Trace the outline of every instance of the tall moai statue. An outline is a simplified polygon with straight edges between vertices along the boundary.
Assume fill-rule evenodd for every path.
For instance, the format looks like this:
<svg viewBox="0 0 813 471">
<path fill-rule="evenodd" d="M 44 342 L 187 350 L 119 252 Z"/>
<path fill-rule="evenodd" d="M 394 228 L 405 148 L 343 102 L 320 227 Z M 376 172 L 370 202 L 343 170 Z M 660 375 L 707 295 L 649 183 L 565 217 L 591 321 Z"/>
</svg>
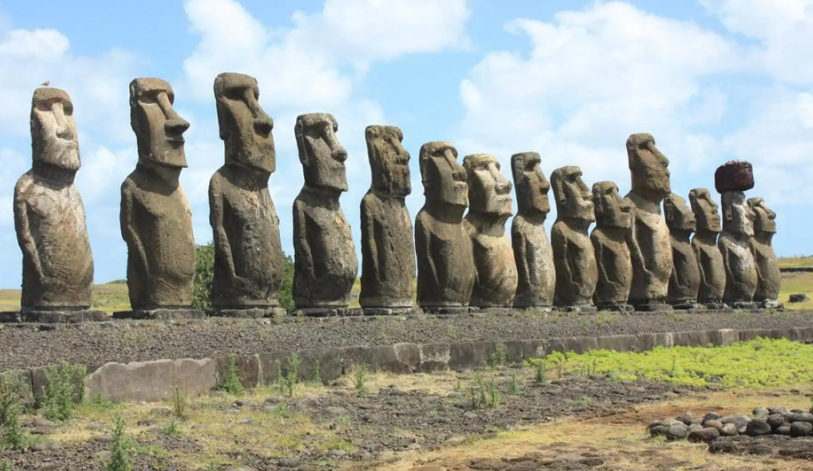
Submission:
<svg viewBox="0 0 813 471">
<path fill-rule="evenodd" d="M 135 170 L 126 178 L 121 187 L 121 206 L 120 215 L 121 231 L 128 248 L 127 281 L 132 312 L 114 313 L 114 317 L 134 317 L 141 318 L 184 316 L 202 317 L 202 312 L 192 310 L 193 282 L 196 265 L 196 248 L 193 232 L 190 207 L 179 182 L 180 173 L 187 165 L 185 154 L 183 133 L 189 128 L 189 123 L 173 110 L 174 94 L 170 84 L 158 78 L 137 78 L 130 83 L 131 126 L 137 138 L 138 160 Z"/>
<path fill-rule="evenodd" d="M 632 282 L 632 269 L 628 241 L 632 221 L 631 216 L 632 205 L 629 199 L 620 197 L 618 186 L 612 181 L 602 181 L 594 184 L 592 188 L 596 226 L 589 236 L 594 248 L 598 271 L 598 278 L 594 298 L 597 309 L 626 312 L 632 310 L 632 306 L 627 304 Z"/>
<path fill-rule="evenodd" d="M 633 204 L 632 219 L 632 228 L 629 239 L 629 243 L 633 270 L 633 278 L 629 301 L 636 310 L 644 311 L 668 310 L 672 308 L 666 302 L 673 263 L 669 229 L 661 212 L 661 201 L 671 193 L 670 174 L 668 167 L 669 161 L 656 147 L 654 137 L 649 133 L 631 134 L 626 143 L 629 168 L 631 172 L 631 191 L 626 195 Z"/>
<path fill-rule="evenodd" d="M 545 220 L 551 209 L 548 196 L 550 185 L 540 168 L 540 156 L 537 152 L 516 153 L 511 157 L 512 172 L 517 200 L 518 211 L 512 221 L 511 233 L 512 243 L 518 276 L 518 283 L 514 303 L 514 308 L 537 308 L 549 311 L 553 303 L 556 276 L 552 250 L 544 225 Z"/>
<path fill-rule="evenodd" d="M 304 185 L 293 204 L 295 262 L 294 272 L 293 297 L 297 309 L 308 315 L 317 316 L 342 315 L 346 313 L 352 288 L 358 272 L 358 262 L 350 226 L 340 206 L 340 195 L 348 189 L 345 164 L 347 153 L 336 137 L 338 125 L 334 117 L 327 113 L 312 113 L 298 116 L 295 127 L 295 135 L 304 175 Z"/>
<path fill-rule="evenodd" d="M 595 221 L 594 208 L 590 191 L 581 179 L 582 173 L 578 166 L 566 166 L 554 170 L 550 176 L 557 207 L 557 219 L 551 230 L 551 241 L 556 273 L 556 283 L 554 304 L 569 311 L 588 312 L 596 310 L 593 300 L 598 278 L 598 271 L 593 244 L 588 235 L 588 227 Z"/>
<path fill-rule="evenodd" d="M 758 277 L 758 281 L 754 299 L 761 307 L 770 308 L 779 308 L 783 307 L 778 301 L 781 284 L 781 276 L 775 251 L 772 245 L 772 239 L 776 232 L 776 214 L 768 206 L 762 198 L 757 197 L 748 199 L 747 203 L 754 212 L 754 236 L 751 240 L 751 248 L 755 259 Z"/>
<path fill-rule="evenodd" d="M 457 161 L 457 152 L 451 143 L 435 141 L 424 144 L 420 150 L 419 161 L 425 197 L 425 204 L 416 216 L 415 229 L 415 241 L 418 273 L 417 288 L 417 301 L 419 306 L 429 313 L 467 312 L 475 281 L 476 271 L 471 240 L 463 225 L 463 215 L 469 203 L 466 171 Z"/>
<path fill-rule="evenodd" d="M 488 154 L 473 154 L 465 157 L 463 164 L 467 174 L 469 210 L 465 218 L 465 227 L 471 239 L 476 272 L 475 282 L 469 306 L 480 308 L 500 307 L 507 308 L 512 306 L 517 288 L 517 269 L 511 242 L 506 233 L 505 226 L 506 220 L 513 214 L 511 193 L 512 185 L 501 173 L 500 165 L 495 156 Z"/>
<path fill-rule="evenodd" d="M 723 212 L 723 228 L 718 243 L 726 272 L 726 281 L 723 301 L 733 308 L 740 309 L 753 309 L 757 307 L 753 300 L 758 285 L 758 273 L 754 256 L 751 250 L 751 240 L 754 234 L 754 223 L 755 215 L 753 209 L 747 204 L 744 192 L 754 187 L 752 167 L 750 163 L 742 161 L 729 161 L 715 171 L 715 188 L 721 195 L 721 204 Z"/>
<path fill-rule="evenodd" d="M 232 73 L 222 73 L 215 78 L 214 86 L 220 138 L 225 142 L 225 164 L 216 171 L 209 183 L 210 224 L 212 228 L 215 254 L 211 299 L 216 315 L 261 317 L 285 314 L 285 310 L 279 307 L 277 293 L 281 285 L 284 268 L 284 257 L 281 245 L 278 217 L 268 187 L 269 178 L 276 170 L 275 147 L 272 131 L 273 121 L 258 104 L 259 92 L 257 80 L 247 75 Z"/>
<path fill-rule="evenodd" d="M 409 313 L 414 311 L 413 291 L 416 268 L 412 221 L 404 200 L 412 192 L 409 166 L 410 154 L 402 145 L 403 135 L 401 130 L 394 126 L 375 125 L 366 127 L 365 136 L 372 175 L 371 187 L 361 201 L 361 240 L 362 260 L 361 289 L 359 302 L 366 315 Z"/>
<path fill-rule="evenodd" d="M 13 208 L 16 233 L 23 257 L 21 311 L 21 320 L 37 322 L 57 322 L 75 320 L 102 320 L 105 313 L 90 310 L 94 270 L 94 264 L 88 236 L 83 202 L 73 180 L 81 165 L 72 101 L 65 91 L 54 88 L 39 88 L 34 91 L 30 116 L 30 126 L 32 142 L 32 168 L 20 177 L 15 186 Z"/>
<path fill-rule="evenodd" d="M 694 213 L 683 198 L 676 194 L 672 193 L 663 200 L 665 219 L 670 230 L 673 261 L 673 268 L 668 291 L 668 302 L 676 309 L 697 309 L 697 301 L 700 285 L 700 271 L 696 255 L 691 245 L 690 239 L 697 226 Z"/>
<path fill-rule="evenodd" d="M 689 194 L 689 200 L 696 219 L 696 231 L 691 242 L 698 264 L 700 279 L 698 295 L 698 302 L 704 305 L 707 309 L 722 310 L 729 308 L 722 302 L 726 281 L 726 272 L 721 252 L 718 246 L 718 236 L 722 229 L 717 205 L 713 200 L 709 190 L 705 188 L 697 188 L 691 190 Z"/>
</svg>

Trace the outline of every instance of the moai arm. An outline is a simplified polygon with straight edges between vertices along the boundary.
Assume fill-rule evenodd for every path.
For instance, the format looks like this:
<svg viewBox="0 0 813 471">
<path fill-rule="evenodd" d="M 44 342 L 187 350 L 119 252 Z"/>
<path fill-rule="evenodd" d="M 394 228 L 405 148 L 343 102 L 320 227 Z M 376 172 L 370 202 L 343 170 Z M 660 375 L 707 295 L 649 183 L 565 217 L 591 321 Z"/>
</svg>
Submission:
<svg viewBox="0 0 813 471">
<path fill-rule="evenodd" d="M 564 259 L 560 265 L 566 270 L 564 274 L 568 282 L 571 287 L 575 285 L 573 277 L 573 273 L 570 264 L 570 259 L 569 255 L 570 245 L 568 242 L 567 237 L 562 236 L 562 243 L 561 257 Z M 557 268 L 557 276 L 559 276 L 558 273 L 558 265 Z"/>
<path fill-rule="evenodd" d="M 364 208 L 370 204 L 363 199 L 361 211 L 361 222 L 362 238 L 365 243 L 362 246 L 362 250 L 367 250 L 369 259 L 366 263 L 364 268 L 371 269 L 370 275 L 372 279 L 379 279 L 381 262 L 379 259 L 378 249 L 376 243 L 377 241 L 375 235 L 374 218 L 370 217 L 370 214 L 373 214 L 371 208 Z"/>
<path fill-rule="evenodd" d="M 214 241 L 215 255 L 223 264 L 227 269 L 231 279 L 235 281 L 236 275 L 234 262 L 230 245 L 226 231 L 223 225 L 223 199 L 222 194 L 216 186 L 214 181 L 210 183 L 209 192 L 210 218 L 210 223 L 213 229 L 213 237 Z"/>
<path fill-rule="evenodd" d="M 309 240 L 307 237 L 307 216 L 303 210 L 301 204 L 295 200 L 293 209 L 294 213 L 294 239 L 295 254 L 298 267 L 302 270 L 306 271 L 308 275 L 308 279 L 315 279 L 313 259 L 309 244 Z"/>
<path fill-rule="evenodd" d="M 641 250 L 637 237 L 637 222 L 635 218 L 633 218 L 628 235 L 628 244 L 630 251 L 631 259 L 633 266 L 638 265 L 646 276 L 647 279 L 651 278 L 651 271 L 647 268 L 646 259 Z"/>
<path fill-rule="evenodd" d="M 122 235 L 128 246 L 128 251 L 135 250 L 138 257 L 136 262 L 141 273 L 148 274 L 146 253 L 142 243 L 135 229 L 135 222 L 133 217 L 134 209 L 134 205 L 132 195 L 133 190 L 129 181 L 126 181 L 122 186 L 121 195 L 120 222 Z M 149 276 L 147 280 L 151 280 Z"/>
<path fill-rule="evenodd" d="M 528 251 L 528 241 L 523 232 L 519 230 L 512 230 L 512 243 L 515 253 L 515 260 L 517 268 L 519 280 L 531 280 L 531 273 L 527 255 Z"/>
<path fill-rule="evenodd" d="M 416 229 L 418 233 L 415 239 L 416 247 L 416 253 L 427 262 L 423 265 L 429 268 L 431 275 L 431 285 L 437 286 L 439 283 L 437 268 L 435 265 L 432 240 L 432 235 L 419 218 L 416 224 Z M 428 281 L 424 274 L 420 277 L 425 281 Z"/>
<path fill-rule="evenodd" d="M 705 256 L 702 250 L 695 247 L 694 249 L 698 266 L 699 273 L 700 277 L 700 286 L 708 286 L 704 269 L 704 260 Z"/>
<path fill-rule="evenodd" d="M 15 228 L 19 244 L 22 249 L 31 260 L 37 276 L 42 281 L 44 278 L 37 248 L 36 243 L 31 233 L 28 216 L 28 206 L 25 201 L 21 198 L 21 192 L 17 189 L 14 196 L 14 210 Z"/>
</svg>

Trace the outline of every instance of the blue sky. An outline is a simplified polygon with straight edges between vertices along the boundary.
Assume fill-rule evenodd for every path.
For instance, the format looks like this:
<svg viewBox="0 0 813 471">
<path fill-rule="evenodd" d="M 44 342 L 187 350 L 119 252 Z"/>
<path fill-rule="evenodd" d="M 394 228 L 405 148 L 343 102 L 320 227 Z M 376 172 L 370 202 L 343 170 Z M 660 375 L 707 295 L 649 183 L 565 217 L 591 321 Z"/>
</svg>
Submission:
<svg viewBox="0 0 813 471">
<path fill-rule="evenodd" d="M 136 7 L 109 1 L 55 2 L 34 9 L 28 0 L 0 0 L 0 186 L 0 233 L 1 288 L 19 287 L 21 279 L 21 256 L 14 233 L 11 201 L 15 180 L 30 167 L 29 107 L 32 92 L 43 80 L 72 94 L 83 164 L 76 181 L 85 202 L 98 283 L 125 277 L 126 249 L 118 228 L 119 187 L 136 162 L 135 138 L 129 125 L 128 84 L 134 77 L 155 76 L 171 81 L 176 95 L 176 110 L 193 124 L 186 134 L 188 166 L 181 182 L 192 206 L 196 241 L 211 241 L 206 194 L 209 177 L 223 162 L 223 147 L 218 135 L 212 84 L 218 72 L 244 72 L 259 78 L 261 106 L 274 118 L 278 169 L 269 183 L 280 218 L 284 250 L 292 254 L 291 203 L 303 183 L 292 130 L 296 114 L 331 111 L 339 122 L 338 138 L 347 147 L 349 190 L 341 199 L 358 244 L 358 206 L 370 183 L 363 130 L 369 123 L 401 126 L 412 161 L 413 194 L 406 200 L 414 218 L 423 202 L 417 159 L 421 143 L 445 139 L 457 145 L 460 156 L 488 151 L 497 155 L 507 176 L 511 153 L 539 151 L 546 175 L 562 165 L 581 165 L 586 183 L 613 179 L 624 193 L 630 189 L 624 143 L 630 133 L 651 132 L 671 164 L 673 190 L 685 198 L 692 187 L 713 187 L 713 169 L 731 158 L 749 159 L 755 167 L 756 187 L 747 195 L 763 197 L 777 211 L 779 232 L 774 241 L 779 255 L 811 254 L 809 215 L 813 192 L 813 0 L 602 1 L 526 0 L 144 0 Z"/>
</svg>

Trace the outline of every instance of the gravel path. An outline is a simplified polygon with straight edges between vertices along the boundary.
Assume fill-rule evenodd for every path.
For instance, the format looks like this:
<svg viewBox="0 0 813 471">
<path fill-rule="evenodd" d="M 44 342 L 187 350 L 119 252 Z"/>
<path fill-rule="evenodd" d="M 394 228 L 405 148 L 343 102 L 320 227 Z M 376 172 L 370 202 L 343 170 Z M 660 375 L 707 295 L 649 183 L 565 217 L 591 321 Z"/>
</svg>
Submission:
<svg viewBox="0 0 813 471">
<path fill-rule="evenodd" d="M 214 318 L 192 321 L 126 321 L 57 325 L 0 324 L 0 370 L 48 365 L 62 359 L 95 367 L 111 361 L 120 362 L 144 361 L 168 358 L 202 358 L 230 354 L 253 354 L 268 351 L 298 350 L 315 346 L 330 347 L 381 345 L 403 342 L 423 343 L 465 341 L 497 341 L 545 338 L 707 330 L 727 328 L 738 329 L 760 329 L 813 327 L 813 311 L 784 311 L 771 313 L 765 312 L 649 313 L 633 315 L 609 314 L 575 315 L 566 313 L 505 315 L 482 313 L 475 315 L 441 318 L 426 316 L 407 318 L 338 318 L 319 320 L 291 318 L 277 324 L 268 320 Z"/>
</svg>

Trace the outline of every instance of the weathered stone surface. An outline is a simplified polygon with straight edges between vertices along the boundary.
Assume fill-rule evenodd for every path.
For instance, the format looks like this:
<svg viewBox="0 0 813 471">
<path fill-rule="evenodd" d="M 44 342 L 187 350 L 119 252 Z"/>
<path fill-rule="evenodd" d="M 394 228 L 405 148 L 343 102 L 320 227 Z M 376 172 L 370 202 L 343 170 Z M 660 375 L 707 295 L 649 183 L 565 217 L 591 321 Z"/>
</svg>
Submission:
<svg viewBox="0 0 813 471">
<path fill-rule="evenodd" d="M 733 160 L 727 162 L 716 169 L 714 178 L 715 180 L 715 188 L 719 194 L 729 191 L 736 191 L 743 192 L 752 189 L 754 185 L 753 169 L 751 163 L 744 161 Z"/>
<path fill-rule="evenodd" d="M 358 271 L 358 263 L 350 227 L 341 208 L 339 200 L 341 193 L 347 191 L 345 162 L 348 154 L 335 136 L 338 126 L 334 117 L 326 113 L 312 113 L 298 116 L 295 131 L 300 161 L 303 167 L 305 184 L 293 204 L 295 264 L 293 296 L 297 309 L 324 309 L 347 308 L 350 293 Z"/>
<path fill-rule="evenodd" d="M 284 308 L 276 307 L 278 308 L 257 308 L 235 309 L 217 309 L 207 314 L 209 315 L 219 317 L 244 318 L 277 318 L 284 317 L 287 313 Z"/>
<path fill-rule="evenodd" d="M 669 230 L 661 213 L 661 201 L 671 193 L 670 174 L 668 169 L 669 161 L 656 147 L 654 137 L 650 134 L 632 134 L 626 142 L 632 189 L 627 196 L 633 204 L 632 225 L 629 242 L 633 271 L 633 278 L 629 302 L 638 310 L 663 309 L 668 295 L 668 286 L 673 264 Z"/>
<path fill-rule="evenodd" d="M 754 300 L 766 307 L 778 307 L 778 300 L 781 284 L 781 277 L 776 254 L 772 245 L 772 239 L 776 232 L 776 213 L 770 209 L 762 198 L 749 198 L 747 203 L 754 213 L 754 236 L 751 240 L 751 250 L 753 254 L 756 266 L 758 278 L 757 286 L 754 296 Z"/>
<path fill-rule="evenodd" d="M 43 323 L 72 323 L 108 321 L 109 317 L 107 313 L 103 311 L 87 309 L 72 310 L 68 311 L 62 310 L 41 310 L 29 308 L 23 308 L 20 313 L 20 319 L 22 322 Z"/>
<path fill-rule="evenodd" d="M 557 207 L 557 219 L 551 230 L 551 240 L 556 272 L 556 283 L 554 304 L 561 307 L 576 306 L 589 306 L 593 304 L 592 298 L 596 288 L 598 272 L 593 244 L 588 236 L 587 231 L 590 225 L 595 219 L 591 193 L 582 180 L 580 167 L 568 166 L 555 169 L 550 176 Z"/>
<path fill-rule="evenodd" d="M 259 355 L 234 355 L 234 365 L 238 379 L 243 386 L 247 388 L 253 388 L 260 384 L 261 378 L 259 359 Z M 216 376 L 218 383 L 222 382 L 226 376 L 227 369 L 231 357 L 227 355 L 216 358 Z"/>
<path fill-rule="evenodd" d="M 449 142 L 428 142 L 421 147 L 419 159 L 425 198 L 425 204 L 416 217 L 415 230 L 415 240 L 418 273 L 417 288 L 417 302 L 424 309 L 465 307 L 469 305 L 476 274 L 471 240 L 462 224 L 464 212 L 469 203 L 465 169 L 458 163 L 456 150 Z"/>
<path fill-rule="evenodd" d="M 758 282 L 758 274 L 755 259 L 750 247 L 754 232 L 754 210 L 746 203 L 743 191 L 732 191 L 722 192 L 721 199 L 723 211 L 723 230 L 718 243 L 726 271 L 726 283 L 723 301 L 729 304 L 738 303 L 750 303 L 754 296 Z"/>
<path fill-rule="evenodd" d="M 696 230 L 696 219 L 694 213 L 683 198 L 676 194 L 672 193 L 664 199 L 664 213 L 667 225 L 670 229 L 673 264 L 673 268 L 668 291 L 668 302 L 677 308 L 691 308 L 696 304 L 700 285 L 700 271 L 695 252 L 690 243 L 691 234 Z"/>
<path fill-rule="evenodd" d="M 278 306 L 277 293 L 280 287 L 284 270 L 284 260 L 279 230 L 279 221 L 268 187 L 268 180 L 276 168 L 273 121 L 258 104 L 259 90 L 257 80 L 250 76 L 234 73 L 224 73 L 217 76 L 214 86 L 220 137 L 225 143 L 225 164 L 216 171 L 209 183 L 210 224 L 212 228 L 215 254 L 211 299 L 214 309 L 274 308 Z"/>
<path fill-rule="evenodd" d="M 702 188 L 691 189 L 689 196 L 689 200 L 696 219 L 696 231 L 691 242 L 698 264 L 700 279 L 698 294 L 698 302 L 705 304 L 710 308 L 725 308 L 722 302 L 726 281 L 726 274 L 725 267 L 718 243 L 718 236 L 722 229 L 717 205 L 714 201 L 708 189 Z"/>
<path fill-rule="evenodd" d="M 514 302 L 515 308 L 550 307 L 553 303 L 556 276 L 552 250 L 544 224 L 546 218 L 551 209 L 548 197 L 550 185 L 540 168 L 540 154 L 533 152 L 514 154 L 511 159 L 513 177 L 517 199 L 518 212 L 512 221 L 511 233 L 512 243 L 518 277 L 518 282 Z"/>
<path fill-rule="evenodd" d="M 415 263 L 412 222 L 404 200 L 411 192 L 411 185 L 409 165 L 410 155 L 402 145 L 403 135 L 399 128 L 392 126 L 368 126 L 365 131 L 368 155 L 372 176 L 371 188 L 361 201 L 361 242 L 362 260 L 360 304 L 363 308 L 410 308 L 414 305 L 413 290 L 416 267 Z"/>
<path fill-rule="evenodd" d="M 792 303 L 797 303 L 804 302 L 809 300 L 809 297 L 804 293 L 797 293 L 793 294 L 790 294 L 789 298 L 789 302 Z"/>
<path fill-rule="evenodd" d="M 594 299 L 595 304 L 601 309 L 626 310 L 632 281 L 632 268 L 629 247 L 627 241 L 631 227 L 631 214 L 632 206 L 629 200 L 620 196 L 617 185 L 612 182 L 606 181 L 593 184 L 592 191 L 595 211 L 596 225 L 590 236 L 594 248 L 598 271 L 598 279 Z"/>
<path fill-rule="evenodd" d="M 476 273 L 475 281 L 470 303 L 474 307 L 512 307 L 518 283 L 516 262 L 511 244 L 504 227 L 507 220 L 513 213 L 511 193 L 512 185 L 500 172 L 500 165 L 495 156 L 488 154 L 475 154 L 464 157 L 463 165 L 467 173 L 469 209 L 464 221 L 464 226 L 471 239 Z"/>
<path fill-rule="evenodd" d="M 217 383 L 217 370 L 216 361 L 209 359 L 196 360 L 190 359 L 181 359 L 177 360 L 162 360 L 124 364 L 118 363 L 108 363 L 91 373 L 87 379 L 86 398 L 99 394 L 113 402 L 130 401 L 142 401 L 151 402 L 169 399 L 177 388 L 185 395 L 192 396 L 210 391 Z"/>
<path fill-rule="evenodd" d="M 23 257 L 21 308 L 72 310 L 86 309 L 91 305 L 94 265 L 86 225 L 85 211 L 82 199 L 74 183 L 75 176 L 81 165 L 76 126 L 71 98 L 65 91 L 54 88 L 39 88 L 34 91 L 30 116 L 30 129 L 32 141 L 32 168 L 18 179 L 14 190 L 13 209 L 17 238 Z"/>
<path fill-rule="evenodd" d="M 189 205 L 179 182 L 180 171 L 187 166 L 185 155 L 183 134 L 190 124 L 178 115 L 172 107 L 174 95 L 170 84 L 158 78 L 138 78 L 130 83 L 131 126 L 136 135 L 139 159 L 135 170 L 126 178 L 121 187 L 121 210 L 120 215 L 121 231 L 128 248 L 127 282 L 131 307 L 135 310 L 147 309 L 187 307 L 191 305 L 196 251 Z"/>
<path fill-rule="evenodd" d="M 200 319 L 206 317 L 203 311 L 192 309 L 170 309 L 160 308 L 158 309 L 142 309 L 130 311 L 118 311 L 114 312 L 112 317 L 115 319 L 127 319 L 150 320 L 167 320 L 190 319 Z"/>
</svg>

